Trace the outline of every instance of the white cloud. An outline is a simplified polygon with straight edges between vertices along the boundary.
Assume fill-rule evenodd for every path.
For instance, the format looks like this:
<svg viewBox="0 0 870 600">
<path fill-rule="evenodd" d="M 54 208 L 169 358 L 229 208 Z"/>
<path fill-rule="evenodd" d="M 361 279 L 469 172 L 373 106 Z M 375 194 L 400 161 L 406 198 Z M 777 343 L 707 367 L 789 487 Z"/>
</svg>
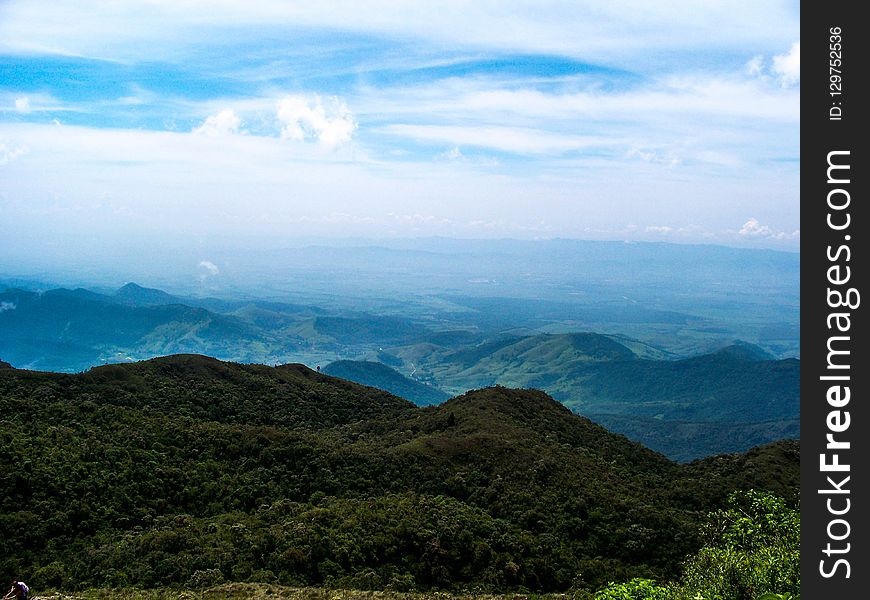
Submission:
<svg viewBox="0 0 870 600">
<path fill-rule="evenodd" d="M 443 161 L 456 164 L 467 165 L 479 167 L 495 168 L 500 166 L 500 162 L 494 157 L 482 155 L 465 155 L 457 145 L 436 155 L 435 159 L 438 161 Z"/>
<path fill-rule="evenodd" d="M 786 53 L 774 55 L 770 61 L 769 67 L 767 61 L 762 55 L 756 55 L 746 63 L 745 71 L 748 76 L 763 80 L 775 80 L 781 88 L 791 88 L 800 84 L 800 42 L 793 42 Z"/>
<path fill-rule="evenodd" d="M 743 224 L 738 234 L 742 236 L 755 237 L 763 236 L 768 238 L 772 232 L 769 226 L 761 224 L 757 219 L 753 217 Z"/>
<path fill-rule="evenodd" d="M 649 226 L 645 228 L 645 232 L 664 234 L 670 233 L 674 228 L 667 226 Z"/>
<path fill-rule="evenodd" d="M 14 302 L 2 301 L 4 302 L 0 302 L 0 313 L 13 310 L 17 308 L 17 306 Z"/>
<path fill-rule="evenodd" d="M 28 97 L 22 96 L 15 99 L 15 107 L 16 111 L 20 113 L 25 114 L 29 113 L 31 109 L 30 101 Z"/>
<path fill-rule="evenodd" d="M 404 214 L 388 213 L 386 216 L 404 225 L 409 225 L 413 226 L 439 224 L 440 225 L 446 225 L 451 223 L 452 220 L 429 214 L 421 214 L 417 213 L 413 214 Z"/>
<path fill-rule="evenodd" d="M 787 54 L 778 55 L 773 57 L 772 71 L 778 78 L 783 87 L 788 87 L 800 83 L 800 42 L 794 42 Z"/>
<path fill-rule="evenodd" d="M 464 156 L 458 146 L 453 146 L 452 148 L 438 155 L 437 157 L 445 160 L 452 161 L 463 160 Z"/>
<path fill-rule="evenodd" d="M 202 125 L 194 129 L 193 133 L 199 135 L 204 135 L 210 137 L 216 137 L 236 133 L 238 133 L 241 123 L 240 118 L 230 109 L 224 109 L 218 113 L 210 116 L 204 121 Z"/>
<path fill-rule="evenodd" d="M 36 113 L 49 113 L 82 112 L 84 104 L 69 103 L 58 99 L 49 93 L 42 92 L 22 94 L 22 90 L 15 90 L 14 82 L 12 82 L 12 89 L 6 91 L 0 90 L 0 115 L 4 112 L 15 113 L 22 115 L 30 115 Z"/>
<path fill-rule="evenodd" d="M 213 276 L 219 274 L 220 270 L 212 261 L 204 260 L 199 263 L 198 267 L 205 269 L 206 273 L 202 276 L 210 275 Z"/>
<path fill-rule="evenodd" d="M 326 106 L 318 95 L 311 99 L 300 96 L 287 96 L 277 104 L 277 118 L 282 125 L 281 138 L 297 141 L 316 140 L 326 147 L 335 148 L 349 141 L 358 126 L 346 104 L 335 97 L 328 99 Z"/>
<path fill-rule="evenodd" d="M 756 238 L 780 240 L 795 239 L 800 236 L 800 230 L 796 230 L 792 232 L 778 231 L 773 230 L 770 226 L 761 224 L 756 218 L 753 217 L 746 221 L 738 232 L 738 235 L 748 238 Z"/>
<path fill-rule="evenodd" d="M 518 86 L 516 81 L 470 78 L 456 79 L 413 87 L 366 89 L 355 102 L 359 112 L 372 121 L 390 121 L 394 126 L 455 125 L 548 131 L 564 137 L 569 133 L 598 134 L 614 139 L 624 132 L 632 136 L 658 128 L 649 135 L 660 145 L 662 137 L 686 132 L 695 139 L 700 126 L 712 134 L 717 126 L 733 128 L 734 118 L 750 120 L 768 126 L 797 123 L 800 117 L 800 95 L 798 89 L 787 89 L 771 84 L 770 78 L 748 77 L 742 72 L 726 74 L 669 75 L 653 79 L 641 85 L 614 90 L 588 86 L 578 91 L 547 92 Z M 448 136 L 438 136 L 441 140 L 459 146 L 472 145 Z M 366 133 L 384 131 L 385 125 L 376 130 L 368 129 Z"/>
<path fill-rule="evenodd" d="M 586 237 L 585 227 L 621 232 L 620 225 L 630 220 L 642 224 L 635 235 L 655 239 L 659 234 L 642 231 L 644 224 L 696 222 L 715 232 L 715 240 L 735 242 L 737 226 L 726 232 L 729 223 L 742 223 L 761 201 L 766 207 L 791 206 L 799 193 L 797 179 L 789 170 L 767 170 L 747 188 L 746 180 L 759 173 L 749 164 L 746 169 L 720 171 L 712 188 L 709 173 L 693 162 L 678 170 L 651 168 L 640 161 L 615 161 L 598 152 L 554 160 L 545 156 L 545 169 L 539 171 L 526 156 L 505 158 L 503 169 L 475 169 L 476 164 L 434 160 L 431 153 L 396 161 L 361 159 L 353 143 L 341 152 L 315 153 L 308 144 L 288 144 L 274 135 L 230 135 L 216 145 L 213 139 L 188 133 L 13 122 L 0 124 L 0 140 L 26 146 L 28 160 L 17 160 L 0 171 L 3 217 L 8 227 L 30 232 L 83 231 L 111 237 L 146 231 L 174 235 L 354 235 L 369 236 L 406 234 L 405 221 L 424 235 L 472 235 L 476 232 L 525 237 L 541 233 L 521 226 L 543 220 L 551 224 L 546 235 Z M 114 210 L 91 208 L 95 181 L 116 200 Z M 459 147 L 464 158 L 474 160 L 476 148 L 447 142 L 440 149 Z M 504 224 L 494 229 L 465 229 L 462 223 L 492 223 L 501 219 Z M 705 231 L 671 232 L 688 241 L 702 241 Z M 267 221 L 252 223 L 251 215 L 269 214 Z M 443 223 L 426 219 L 435 207 Z M 203 265 L 194 271 L 210 280 L 209 269 Z M 615 148 L 618 159 L 631 144 Z M 82 205 L 85 209 L 73 214 L 69 207 Z"/>
</svg>

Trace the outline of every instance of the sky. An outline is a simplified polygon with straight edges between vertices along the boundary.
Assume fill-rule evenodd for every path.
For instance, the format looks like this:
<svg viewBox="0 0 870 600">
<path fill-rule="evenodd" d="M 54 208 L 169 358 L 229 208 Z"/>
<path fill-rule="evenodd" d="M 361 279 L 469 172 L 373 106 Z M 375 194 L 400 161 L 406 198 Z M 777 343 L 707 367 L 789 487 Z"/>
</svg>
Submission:
<svg viewBox="0 0 870 600">
<path fill-rule="evenodd" d="M 800 50 L 798 2 L 686 1 L 408 1 L 332 2 L 127 0 L 114 2 L 0 1 L 0 251 L 32 252 L 48 239 L 63 245 L 64 240 L 175 239 L 233 238 L 278 240 L 304 236 L 390 238 L 420 237 L 642 240 L 799 250 L 799 158 Z"/>
</svg>

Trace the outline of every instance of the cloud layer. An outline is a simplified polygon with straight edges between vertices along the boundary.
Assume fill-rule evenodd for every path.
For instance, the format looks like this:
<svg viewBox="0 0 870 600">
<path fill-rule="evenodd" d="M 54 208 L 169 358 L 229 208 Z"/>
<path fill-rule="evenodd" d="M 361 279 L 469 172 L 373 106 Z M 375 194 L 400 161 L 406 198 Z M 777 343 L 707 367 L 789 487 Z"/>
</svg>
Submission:
<svg viewBox="0 0 870 600">
<path fill-rule="evenodd" d="M 539 2 L 470 3 L 456 0 L 434 3 L 377 0 L 362 7 L 343 0 L 325 5 L 273 1 L 235 2 L 19 2 L 0 4 L 0 56 L 24 77 L 0 76 L 0 214 L 8 229 L 78 233 L 98 230 L 114 235 L 151 228 L 233 235 L 236 231 L 336 235 L 564 236 L 716 242 L 798 248 L 798 212 L 800 81 L 799 9 L 789 2 Z"/>
</svg>

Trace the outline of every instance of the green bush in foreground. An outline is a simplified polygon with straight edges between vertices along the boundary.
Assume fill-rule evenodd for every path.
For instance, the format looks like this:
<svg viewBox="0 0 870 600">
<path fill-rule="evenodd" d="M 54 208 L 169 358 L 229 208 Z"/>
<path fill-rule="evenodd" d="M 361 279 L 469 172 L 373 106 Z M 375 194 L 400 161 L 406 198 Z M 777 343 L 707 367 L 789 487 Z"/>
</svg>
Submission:
<svg viewBox="0 0 870 600">
<path fill-rule="evenodd" d="M 731 494 L 726 508 L 712 513 L 706 526 L 707 544 L 687 562 L 682 580 L 672 585 L 660 585 L 650 580 L 637 578 L 626 583 L 612 584 L 595 595 L 596 600 L 798 600 L 800 584 L 799 545 L 800 522 L 798 509 L 789 507 L 783 499 L 765 492 L 751 490 Z"/>
<path fill-rule="evenodd" d="M 595 600 L 667 600 L 673 597 L 672 592 L 668 587 L 659 585 L 652 580 L 641 578 L 635 578 L 626 583 L 616 584 L 612 584 L 595 595 Z"/>
</svg>

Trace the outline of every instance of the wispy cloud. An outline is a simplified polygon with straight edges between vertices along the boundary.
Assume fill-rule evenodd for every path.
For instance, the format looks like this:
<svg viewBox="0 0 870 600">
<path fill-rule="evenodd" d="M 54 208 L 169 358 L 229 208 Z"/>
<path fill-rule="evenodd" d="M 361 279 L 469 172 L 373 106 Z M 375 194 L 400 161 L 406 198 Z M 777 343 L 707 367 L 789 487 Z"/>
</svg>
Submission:
<svg viewBox="0 0 870 600">
<path fill-rule="evenodd" d="M 465 235 L 475 231 L 522 235 L 683 236 L 687 239 L 758 240 L 772 245 L 794 243 L 797 220 L 800 116 L 799 11 L 790 3 L 613 0 L 609 3 L 511 0 L 495 3 L 393 1 L 314 3 L 202 1 L 134 0 L 119 4 L 64 0 L 47 4 L 13 0 L 0 4 L 0 56 L 29 73 L 28 79 L 0 79 L 0 182 L 8 198 L 3 218 L 39 226 L 33 211 L 75 206 L 85 213 L 105 190 L 117 198 L 115 212 L 76 225 L 114 230 L 145 226 L 229 231 L 240 228 L 375 234 L 390 230 Z M 732 226 L 754 213 L 770 230 L 738 232 Z"/>
<path fill-rule="evenodd" d="M 522 154 L 556 154 L 588 148 L 613 145 L 616 141 L 603 137 L 588 137 L 572 135 L 564 135 L 543 130 L 512 127 L 472 127 L 445 125 L 418 125 L 396 124 L 381 128 L 377 131 L 387 134 L 408 137 L 423 141 L 493 149 L 498 151 Z"/>
<path fill-rule="evenodd" d="M 215 275 L 219 274 L 220 270 L 214 263 L 208 260 L 202 260 L 198 266 L 203 269 L 206 274 L 211 275 Z"/>
<path fill-rule="evenodd" d="M 130 0 L 121 6 L 97 1 L 58 0 L 49 6 L 15 0 L 4 3 L 0 29 L 0 51 L 52 53 L 74 56 L 94 56 L 110 60 L 131 61 L 150 53 L 151 58 L 185 60 L 205 44 L 216 43 L 235 44 L 245 32 L 296 31 L 320 28 L 376 36 L 417 38 L 442 47 L 461 44 L 479 49 L 515 50 L 626 61 L 644 53 L 654 60 L 655 52 L 686 48 L 699 49 L 740 48 L 750 43 L 772 47 L 790 37 L 799 25 L 799 8 L 791 3 L 769 2 L 696 2 L 686 0 L 652 4 L 643 0 L 614 0 L 608 3 L 513 0 L 496 3 L 472 3 L 462 0 L 423 3 L 411 1 L 372 0 L 364 5 L 344 0 L 327 3 L 289 3 L 278 0 L 263 0 L 241 4 L 227 0 L 214 1 Z"/>
<path fill-rule="evenodd" d="M 649 150 L 633 148 L 628 153 L 628 157 L 633 158 L 638 158 L 646 162 L 663 165 L 669 167 L 676 167 L 682 162 L 680 158 L 675 155 L 670 151 L 661 152 L 654 150 Z"/>
<path fill-rule="evenodd" d="M 458 146 L 454 146 L 436 155 L 436 160 L 445 161 L 455 164 L 491 168 L 495 168 L 501 165 L 497 158 L 484 154 L 473 154 L 469 155 L 465 153 Z"/>
<path fill-rule="evenodd" d="M 210 137 L 216 137 L 235 133 L 239 132 L 241 121 L 232 109 L 224 109 L 218 113 L 210 116 L 198 127 L 193 130 L 193 134 L 204 135 Z"/>
</svg>

